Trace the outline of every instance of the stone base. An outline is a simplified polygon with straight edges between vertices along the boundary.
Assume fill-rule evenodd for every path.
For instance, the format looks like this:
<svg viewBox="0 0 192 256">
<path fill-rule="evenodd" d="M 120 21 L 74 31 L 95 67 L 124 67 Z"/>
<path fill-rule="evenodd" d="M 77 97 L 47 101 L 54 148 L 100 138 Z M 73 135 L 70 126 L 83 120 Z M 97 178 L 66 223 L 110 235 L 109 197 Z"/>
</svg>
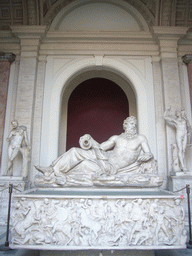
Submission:
<svg viewBox="0 0 192 256">
<path fill-rule="evenodd" d="M 176 171 L 175 176 L 184 177 L 182 178 L 186 177 L 190 177 L 191 176 L 192 178 L 192 173 L 190 172 L 186 172 L 180 171 L 182 172 L 177 172 Z M 173 174 L 173 176 L 174 176 L 174 175 Z"/>
<path fill-rule="evenodd" d="M 5 176 L 1 176 L 0 179 L 0 225 L 5 225 L 7 222 L 8 207 L 9 195 L 9 184 L 12 184 L 14 189 L 13 188 L 13 193 L 17 193 L 20 191 L 24 191 L 26 184 L 22 177 Z"/>
<path fill-rule="evenodd" d="M 24 193 L 14 194 L 13 201 L 15 206 L 12 216 L 12 239 L 10 247 L 14 249 L 57 250 L 134 250 L 175 249 L 186 248 L 186 232 L 184 229 L 184 212 L 181 205 L 182 201 L 179 196 L 176 196 L 167 191 L 154 190 L 106 189 L 72 189 L 54 189 L 50 190 L 44 189 L 30 190 Z"/>
<path fill-rule="evenodd" d="M 192 188 L 192 173 L 183 173 L 183 172 L 179 174 L 181 175 L 170 176 L 168 181 L 169 183 L 169 189 L 174 192 L 177 191 L 176 194 L 178 195 L 182 195 L 184 196 L 183 203 L 184 211 L 185 209 L 186 222 L 188 222 L 188 204 L 187 200 L 186 185 L 190 185 L 191 190 Z M 190 193 L 190 204 L 192 207 L 192 193 Z M 182 191 L 179 191 L 180 189 Z"/>
<path fill-rule="evenodd" d="M 155 256 L 155 255 L 154 251 L 148 251 L 150 250 L 145 251 L 129 250 L 130 251 L 124 250 L 83 250 L 79 251 L 42 251 L 40 252 L 40 256 L 128 256 L 126 255 L 133 256 Z"/>
</svg>

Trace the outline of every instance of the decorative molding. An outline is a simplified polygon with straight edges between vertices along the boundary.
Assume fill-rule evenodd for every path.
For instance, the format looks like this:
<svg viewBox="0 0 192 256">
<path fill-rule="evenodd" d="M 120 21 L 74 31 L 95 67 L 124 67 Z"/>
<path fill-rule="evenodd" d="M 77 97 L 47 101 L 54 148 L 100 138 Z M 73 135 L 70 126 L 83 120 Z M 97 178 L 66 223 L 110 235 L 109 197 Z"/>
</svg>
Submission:
<svg viewBox="0 0 192 256">
<path fill-rule="evenodd" d="M 31 25 L 36 25 L 37 23 L 37 18 L 36 5 L 36 1 L 32 0 L 28 0 L 27 2 L 28 18 L 28 24 Z"/>
<path fill-rule="evenodd" d="M 159 35 L 157 36 L 175 37 L 179 37 L 183 36 L 187 33 L 188 27 L 175 27 L 159 26 L 154 26 L 153 28 L 154 34 Z"/>
<path fill-rule="evenodd" d="M 66 7 L 70 4 L 76 1 L 72 0 L 70 1 L 68 0 L 64 0 L 66 1 L 61 0 L 57 0 L 51 7 L 50 4 L 48 2 L 44 1 L 47 9 L 45 14 L 41 23 L 50 26 L 52 22 L 57 15 L 61 10 L 62 9 Z M 154 9 L 156 6 L 154 7 L 153 4 L 149 4 L 149 6 L 148 6 L 141 1 L 129 0 L 127 0 L 123 1 L 131 5 L 139 12 L 140 12 L 146 21 L 149 27 L 155 25 Z M 43 11 L 42 9 L 41 12 Z M 150 9 L 149 7 L 150 5 Z"/>
<path fill-rule="evenodd" d="M 185 64 L 190 64 L 188 63 L 192 62 L 192 54 L 187 54 L 183 56 L 182 59 Z"/>
<path fill-rule="evenodd" d="M 16 55 L 12 53 L 8 53 L 0 52 L 0 61 L 7 61 L 11 62 L 15 61 Z"/>
<path fill-rule="evenodd" d="M 177 58 L 178 52 L 178 40 L 182 38 L 186 35 L 188 28 L 189 27 L 175 27 L 161 26 L 157 26 L 153 27 L 154 36 L 155 36 L 158 38 L 159 42 L 159 46 L 160 54 L 161 58 Z"/>
<path fill-rule="evenodd" d="M 41 26 L 37 25 L 30 25 L 20 26 L 14 25 L 16 26 L 11 26 L 12 33 L 16 36 L 20 38 L 39 38 L 43 36 L 44 34 L 45 36 L 46 30 L 46 26 L 42 25 Z"/>
<path fill-rule="evenodd" d="M 26 57 L 37 57 L 41 40 L 42 37 L 45 36 L 46 30 L 46 26 L 28 25 L 24 26 L 11 26 L 12 32 L 14 35 L 20 39 L 21 52 L 21 56 Z"/>
<path fill-rule="evenodd" d="M 162 0 L 161 3 L 160 12 L 159 16 L 160 14 L 160 25 L 163 26 L 169 26 L 174 25 L 175 21 L 175 11 L 176 7 L 175 0 Z"/>
</svg>

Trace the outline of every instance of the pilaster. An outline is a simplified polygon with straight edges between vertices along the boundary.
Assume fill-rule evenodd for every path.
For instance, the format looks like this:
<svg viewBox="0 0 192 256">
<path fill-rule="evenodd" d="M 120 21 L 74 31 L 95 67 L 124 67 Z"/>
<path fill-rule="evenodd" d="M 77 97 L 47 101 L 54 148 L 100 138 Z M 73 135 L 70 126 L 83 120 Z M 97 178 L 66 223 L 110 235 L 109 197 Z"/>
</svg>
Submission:
<svg viewBox="0 0 192 256">
<path fill-rule="evenodd" d="M 34 107 L 33 124 L 32 139 L 31 144 L 33 145 L 31 157 L 31 165 L 30 180 L 33 187 L 34 179 L 37 170 L 33 166 L 39 164 L 40 160 L 40 156 L 41 136 L 42 119 L 43 99 L 45 81 L 45 78 L 46 60 L 42 59 L 39 59 L 37 70 L 37 79 L 35 91 L 36 96 L 35 98 Z"/>
<path fill-rule="evenodd" d="M 181 90 L 179 77 L 178 58 L 178 40 L 183 37 L 186 33 L 188 28 L 184 27 L 153 27 L 154 35 L 158 41 L 159 47 L 159 53 L 162 78 L 164 101 L 164 110 L 170 106 L 171 106 L 171 114 L 175 115 L 174 114 L 176 109 L 180 110 L 182 106 L 181 94 Z M 172 155 L 171 148 L 171 144 L 175 143 L 175 132 L 173 128 L 169 126 L 164 122 L 166 126 L 166 136 L 168 156 L 168 177 L 170 171 L 171 173 Z M 163 114 L 162 117 L 163 119 Z"/>
<path fill-rule="evenodd" d="M 192 110 L 192 54 L 188 54 L 182 57 L 183 62 L 187 65 L 188 78 L 189 84 L 190 97 L 191 105 L 191 112 Z"/>
<path fill-rule="evenodd" d="M 163 85 L 162 80 L 160 59 L 158 58 L 153 58 L 153 82 L 154 90 L 155 108 L 156 124 L 157 152 L 158 168 L 158 172 L 159 176 L 167 178 L 168 174 L 166 162 L 167 156 L 166 141 L 166 137 L 163 117 L 164 111 L 164 104 Z M 164 180 L 164 182 L 161 188 L 163 189 L 167 189 L 167 180 Z"/>
<path fill-rule="evenodd" d="M 44 36 L 46 27 L 44 26 L 12 26 L 11 28 L 14 35 L 20 39 L 20 59 L 19 74 L 17 90 L 17 94 L 15 112 L 15 119 L 17 119 L 20 125 L 24 125 L 27 127 L 29 139 L 29 143 L 31 146 L 31 141 L 33 126 L 34 105 L 36 94 L 36 86 L 37 72 L 39 51 L 39 47 L 41 42 L 41 38 Z"/>
<path fill-rule="evenodd" d="M 12 63 L 15 59 L 15 55 L 11 53 L 8 53 L 0 52 L 0 96 L 1 94 L 0 101 L 0 108 L 1 112 L 0 119 L 0 167 L 1 165 L 2 147 L 3 141 L 4 127 L 5 121 L 5 117 L 7 101 L 8 86 L 9 80 L 10 69 L 11 61 Z"/>
</svg>

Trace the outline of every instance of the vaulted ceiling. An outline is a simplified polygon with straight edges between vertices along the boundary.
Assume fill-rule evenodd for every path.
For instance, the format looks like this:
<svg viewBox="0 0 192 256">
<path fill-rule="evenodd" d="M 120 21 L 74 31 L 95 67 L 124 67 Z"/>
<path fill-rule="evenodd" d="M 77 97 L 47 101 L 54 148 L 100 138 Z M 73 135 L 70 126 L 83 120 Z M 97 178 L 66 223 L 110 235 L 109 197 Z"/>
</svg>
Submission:
<svg viewBox="0 0 192 256">
<path fill-rule="evenodd" d="M 0 0 L 0 30 L 9 30 L 11 25 L 46 25 L 50 26 L 52 21 L 61 10 L 63 8 L 70 4 L 71 4 L 79 0 Z M 192 0 L 122 0 L 122 2 L 128 3 L 136 9 L 143 17 L 146 21 L 149 27 L 152 26 L 183 26 L 192 27 Z M 105 0 L 95 0 L 94 3 L 97 2 L 110 2 Z M 87 2 L 93 2 L 92 0 Z"/>
</svg>

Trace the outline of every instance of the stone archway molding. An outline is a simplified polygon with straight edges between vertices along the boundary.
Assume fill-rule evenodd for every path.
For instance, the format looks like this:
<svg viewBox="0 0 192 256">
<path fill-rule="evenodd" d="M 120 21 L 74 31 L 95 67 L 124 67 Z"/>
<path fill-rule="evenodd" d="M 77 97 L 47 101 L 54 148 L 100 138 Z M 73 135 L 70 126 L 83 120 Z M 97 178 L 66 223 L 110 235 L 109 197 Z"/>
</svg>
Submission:
<svg viewBox="0 0 192 256">
<path fill-rule="evenodd" d="M 150 27 L 156 25 L 155 16 L 153 12 L 140 0 L 139 1 L 131 0 L 118 0 L 116 3 L 123 5 L 127 5 L 127 6 L 132 8 L 136 10 L 134 11 L 139 13 L 137 14 L 140 14 L 147 24 L 149 28 Z M 61 10 L 65 8 L 70 6 L 70 4 L 72 9 L 79 1 L 75 0 L 70 1 L 66 0 L 59 0 L 54 3 L 43 18 L 42 21 L 42 25 L 46 25 L 49 27 L 50 27 L 52 23 Z M 89 3 L 93 1 L 87 0 L 83 2 L 85 2 Z M 105 2 L 110 3 L 110 1 L 103 0 L 102 2 Z M 111 3 L 115 2 L 115 1 L 116 0 L 112 0 Z"/>
<path fill-rule="evenodd" d="M 41 141 L 41 165 L 49 165 L 52 161 L 58 157 L 59 139 L 59 131 L 60 113 L 62 96 L 70 82 L 75 76 L 79 75 L 85 71 L 97 68 L 96 64 L 105 70 L 105 68 L 117 73 L 128 81 L 133 87 L 137 101 L 138 126 L 139 132 L 149 137 L 149 143 L 153 144 L 153 153 L 156 147 L 155 144 L 155 121 L 153 117 L 155 117 L 154 108 L 154 104 L 152 84 L 152 79 L 150 82 L 150 75 L 147 79 L 130 63 L 125 61 L 120 58 L 110 57 L 103 57 L 98 64 L 97 58 L 91 56 L 78 59 L 76 59 L 70 62 L 70 64 L 66 65 L 51 79 L 50 75 L 53 61 L 53 57 L 48 58 L 47 72 L 46 76 L 43 111 L 42 134 Z M 149 66 L 151 62 L 148 57 L 147 61 Z"/>
</svg>

